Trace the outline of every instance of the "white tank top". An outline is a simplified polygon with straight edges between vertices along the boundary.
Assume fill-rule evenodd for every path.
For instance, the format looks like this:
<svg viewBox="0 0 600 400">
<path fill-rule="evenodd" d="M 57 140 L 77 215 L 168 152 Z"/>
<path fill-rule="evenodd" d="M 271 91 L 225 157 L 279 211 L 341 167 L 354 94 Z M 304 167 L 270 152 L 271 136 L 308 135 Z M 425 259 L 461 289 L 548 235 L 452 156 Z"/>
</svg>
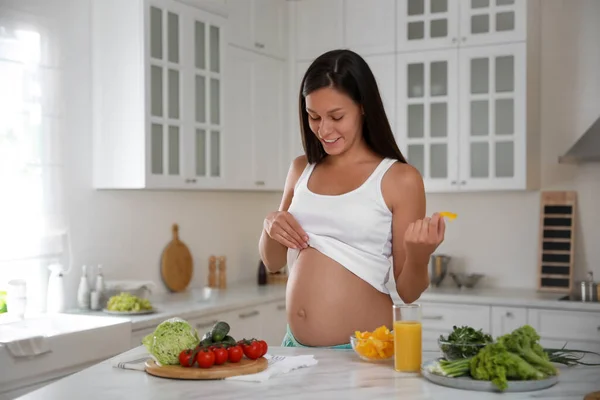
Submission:
<svg viewBox="0 0 600 400">
<path fill-rule="evenodd" d="M 309 237 L 308 245 L 334 260 L 381 292 L 390 294 L 385 285 L 388 280 L 391 267 L 390 259 L 392 248 L 392 214 L 384 201 L 381 189 L 381 182 L 385 172 L 398 160 L 385 158 L 362 185 L 356 189 L 342 195 L 322 195 L 311 192 L 306 186 L 316 164 L 308 164 L 297 182 L 288 212 L 292 214 Z M 300 251 L 288 249 L 287 264 L 290 270 Z"/>
</svg>

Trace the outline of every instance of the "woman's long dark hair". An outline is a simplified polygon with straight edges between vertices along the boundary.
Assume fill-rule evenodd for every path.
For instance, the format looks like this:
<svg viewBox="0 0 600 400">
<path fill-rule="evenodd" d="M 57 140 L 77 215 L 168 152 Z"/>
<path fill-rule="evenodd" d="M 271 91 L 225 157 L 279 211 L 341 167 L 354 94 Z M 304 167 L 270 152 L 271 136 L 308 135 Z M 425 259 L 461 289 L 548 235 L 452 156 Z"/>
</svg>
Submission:
<svg viewBox="0 0 600 400">
<path fill-rule="evenodd" d="M 348 95 L 354 102 L 363 107 L 364 115 L 362 134 L 367 145 L 380 156 L 395 159 L 406 164 L 405 159 L 398 147 L 388 120 L 374 75 L 365 60 L 355 52 L 348 50 L 333 50 L 323 54 L 314 60 L 305 73 L 301 83 L 299 99 L 299 109 L 301 133 L 304 150 L 309 163 L 316 163 L 320 161 L 327 155 L 321 143 L 310 129 L 305 99 L 307 95 L 321 88 L 330 87 Z"/>
</svg>

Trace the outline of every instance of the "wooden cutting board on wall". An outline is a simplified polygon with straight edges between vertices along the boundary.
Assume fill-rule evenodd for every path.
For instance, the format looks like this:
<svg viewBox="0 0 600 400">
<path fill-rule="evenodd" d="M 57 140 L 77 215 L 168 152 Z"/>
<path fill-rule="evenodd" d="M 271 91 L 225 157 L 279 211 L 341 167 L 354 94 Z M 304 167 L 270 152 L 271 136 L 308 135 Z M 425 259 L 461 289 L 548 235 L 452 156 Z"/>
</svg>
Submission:
<svg viewBox="0 0 600 400">
<path fill-rule="evenodd" d="M 168 289 L 173 292 L 180 292 L 185 290 L 191 281 L 193 274 L 193 260 L 190 252 L 187 246 L 179 239 L 179 228 L 177 224 L 173 224 L 172 229 L 172 239 L 163 252 L 161 262 L 161 278 Z"/>
</svg>

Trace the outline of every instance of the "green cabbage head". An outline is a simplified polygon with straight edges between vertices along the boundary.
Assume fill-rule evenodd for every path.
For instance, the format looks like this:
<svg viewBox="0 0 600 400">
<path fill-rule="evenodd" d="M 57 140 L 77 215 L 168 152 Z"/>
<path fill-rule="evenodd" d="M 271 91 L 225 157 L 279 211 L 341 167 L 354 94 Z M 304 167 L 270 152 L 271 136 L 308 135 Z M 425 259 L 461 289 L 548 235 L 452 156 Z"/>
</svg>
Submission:
<svg viewBox="0 0 600 400">
<path fill-rule="evenodd" d="M 157 362 L 161 365 L 175 365 L 179 364 L 179 354 L 186 349 L 192 349 L 199 344 L 200 340 L 196 330 L 186 321 L 180 318 L 171 318 L 160 323 L 156 328 L 153 333 L 149 334 L 143 338 L 142 343 Z"/>
</svg>

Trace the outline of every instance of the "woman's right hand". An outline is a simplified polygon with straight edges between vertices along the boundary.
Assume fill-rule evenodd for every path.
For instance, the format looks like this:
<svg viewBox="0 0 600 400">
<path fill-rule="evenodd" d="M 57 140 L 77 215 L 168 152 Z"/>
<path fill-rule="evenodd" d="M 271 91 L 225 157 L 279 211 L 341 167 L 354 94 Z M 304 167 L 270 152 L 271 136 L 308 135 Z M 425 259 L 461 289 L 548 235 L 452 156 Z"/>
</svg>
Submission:
<svg viewBox="0 0 600 400">
<path fill-rule="evenodd" d="M 266 216 L 263 226 L 269 237 L 281 244 L 289 248 L 298 249 L 308 248 L 308 236 L 293 216 L 288 211 L 275 211 Z"/>
</svg>

